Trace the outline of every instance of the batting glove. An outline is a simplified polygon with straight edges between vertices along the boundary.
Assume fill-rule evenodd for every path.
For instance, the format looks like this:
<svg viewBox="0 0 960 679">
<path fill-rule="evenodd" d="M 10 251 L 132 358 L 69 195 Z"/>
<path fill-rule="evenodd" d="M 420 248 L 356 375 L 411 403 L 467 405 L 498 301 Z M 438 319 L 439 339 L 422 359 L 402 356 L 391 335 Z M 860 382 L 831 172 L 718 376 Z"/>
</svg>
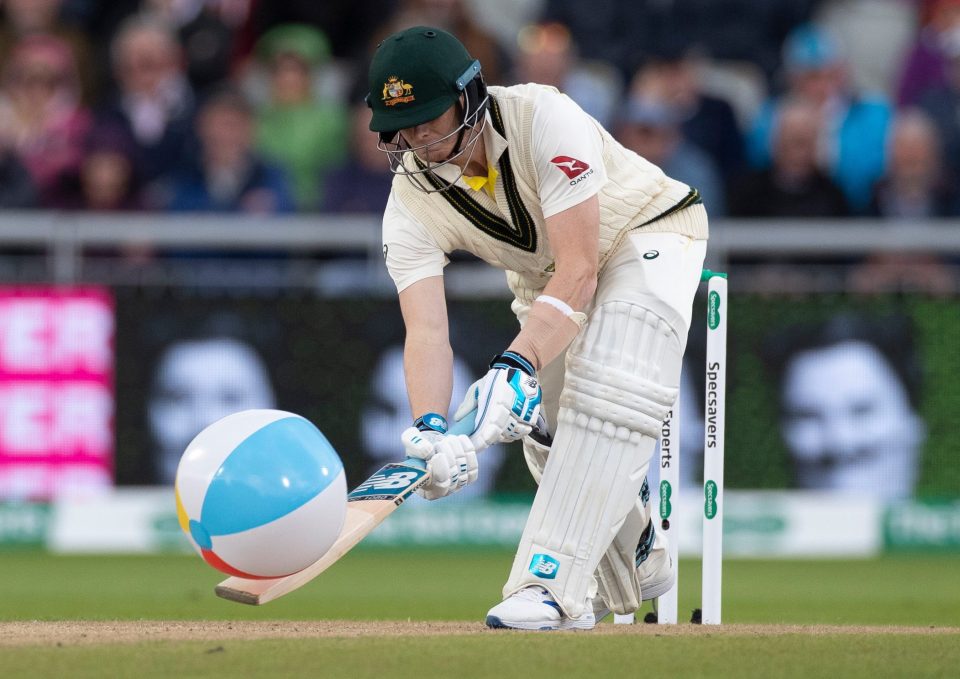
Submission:
<svg viewBox="0 0 960 679">
<path fill-rule="evenodd" d="M 477 479 L 478 475 L 478 462 L 475 448 L 470 438 L 465 435 L 444 435 L 434 446 L 434 454 L 427 463 L 428 468 L 431 473 L 431 480 L 415 491 L 427 500 L 434 500 L 451 495 Z"/>
<path fill-rule="evenodd" d="M 494 357 L 486 375 L 471 386 L 455 414 L 458 420 L 469 414 L 471 410 L 476 409 L 474 432 L 470 438 L 478 450 L 497 443 L 519 440 L 531 432 L 538 420 L 542 395 L 533 367 L 527 360 L 517 353 L 508 351 Z"/>
<path fill-rule="evenodd" d="M 431 475 L 431 480 L 419 488 L 416 492 L 427 500 L 434 500 L 452 494 L 478 478 L 478 466 L 475 449 L 468 436 L 446 435 L 447 423 L 443 417 L 434 413 L 428 413 L 415 421 L 413 426 L 405 430 L 400 436 L 407 456 L 424 460 Z"/>
</svg>

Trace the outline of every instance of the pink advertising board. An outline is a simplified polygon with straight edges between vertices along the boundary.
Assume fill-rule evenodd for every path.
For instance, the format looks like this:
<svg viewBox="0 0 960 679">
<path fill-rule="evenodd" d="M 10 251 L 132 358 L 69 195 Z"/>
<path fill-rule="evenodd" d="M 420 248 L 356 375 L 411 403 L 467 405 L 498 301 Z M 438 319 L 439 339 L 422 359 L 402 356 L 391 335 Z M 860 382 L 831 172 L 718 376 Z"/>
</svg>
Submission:
<svg viewBox="0 0 960 679">
<path fill-rule="evenodd" d="M 114 434 L 114 303 L 109 289 L 89 287 L 0 287 L 0 500 L 44 500 L 64 496 L 90 495 L 106 491 L 113 485 Z"/>
</svg>

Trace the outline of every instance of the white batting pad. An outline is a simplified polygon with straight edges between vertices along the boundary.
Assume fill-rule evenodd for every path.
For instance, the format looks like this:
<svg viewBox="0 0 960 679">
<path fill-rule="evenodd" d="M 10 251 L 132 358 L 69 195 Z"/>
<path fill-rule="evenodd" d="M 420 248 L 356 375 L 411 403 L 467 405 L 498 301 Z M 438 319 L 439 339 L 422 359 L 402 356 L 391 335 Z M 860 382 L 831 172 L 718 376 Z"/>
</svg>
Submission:
<svg viewBox="0 0 960 679">
<path fill-rule="evenodd" d="M 645 507 L 638 496 L 631 508 L 621 528 L 602 557 L 597 569 L 598 592 L 609 609 L 617 614 L 633 613 L 641 607 L 642 597 L 637 574 L 636 559 L 637 544 L 643 531 L 648 526 L 650 515 L 649 505 Z"/>
<path fill-rule="evenodd" d="M 569 353 L 555 437 L 504 593 L 505 597 L 528 585 L 540 585 L 548 589 L 568 616 L 575 618 L 582 614 L 595 579 L 591 577 L 637 500 L 655 445 L 661 423 L 676 397 L 682 352 L 676 331 L 657 314 L 634 304 L 617 300 L 597 306 Z"/>
<path fill-rule="evenodd" d="M 529 435 L 523 439 L 523 451 L 526 463 L 533 479 L 539 485 L 541 481 L 543 471 L 550 452 L 550 447 L 534 440 Z"/>
</svg>

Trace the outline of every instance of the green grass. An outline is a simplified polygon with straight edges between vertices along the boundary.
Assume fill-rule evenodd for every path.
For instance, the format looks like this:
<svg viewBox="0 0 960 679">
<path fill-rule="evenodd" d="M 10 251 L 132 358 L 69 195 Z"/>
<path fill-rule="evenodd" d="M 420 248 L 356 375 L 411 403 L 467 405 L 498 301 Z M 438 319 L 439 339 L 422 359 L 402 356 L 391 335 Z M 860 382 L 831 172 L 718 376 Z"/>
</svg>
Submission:
<svg viewBox="0 0 960 679">
<path fill-rule="evenodd" d="M 57 619 L 308 619 L 481 620 L 489 607 L 497 601 L 512 560 L 512 552 L 471 550 L 453 551 L 365 549 L 354 552 L 303 589 L 263 607 L 244 606 L 216 598 L 211 591 L 221 576 L 193 556 L 86 556 L 54 557 L 38 553 L 9 552 L 0 555 L 0 620 Z M 910 625 L 960 625 L 960 555 L 894 556 L 871 560 L 845 561 L 786 561 L 730 560 L 724 566 L 724 622 L 746 623 Z M 681 562 L 680 608 L 687 613 L 699 604 L 699 562 Z"/>
<path fill-rule="evenodd" d="M 619 676 L 800 677 L 876 677 L 957 676 L 960 665 L 960 634 L 731 635 L 705 633 L 696 635 L 484 634 L 450 637 L 274 639 L 196 642 L 146 641 L 142 643 L 0 647 L 5 677 L 211 677 L 215 676 L 432 677 L 592 676 L 599 673 Z M 263 607 L 244 606 L 216 599 L 211 590 L 220 577 L 195 557 L 55 557 L 33 552 L 0 553 L 0 620 L 209 620 L 252 619 L 479 620 L 497 599 L 513 555 L 507 552 L 360 549 L 299 592 Z M 886 557 L 864 561 L 727 561 L 724 573 L 724 622 L 849 625 L 960 626 L 960 555 Z M 687 613 L 698 604 L 699 563 L 685 560 L 681 565 L 681 610 Z"/>
<path fill-rule="evenodd" d="M 738 636 L 637 638 L 628 636 L 548 635 L 515 634 L 449 638 L 274 640 L 215 643 L 146 643 L 134 646 L 79 646 L 56 648 L 20 648 L 2 658 L 7 677 L 126 677 L 145 679 L 152 677 L 348 677 L 352 679 L 394 677 L 430 678 L 579 677 L 764 677 L 954 677 L 960 657 L 960 637 L 854 636 L 812 636 L 744 637 Z"/>
</svg>

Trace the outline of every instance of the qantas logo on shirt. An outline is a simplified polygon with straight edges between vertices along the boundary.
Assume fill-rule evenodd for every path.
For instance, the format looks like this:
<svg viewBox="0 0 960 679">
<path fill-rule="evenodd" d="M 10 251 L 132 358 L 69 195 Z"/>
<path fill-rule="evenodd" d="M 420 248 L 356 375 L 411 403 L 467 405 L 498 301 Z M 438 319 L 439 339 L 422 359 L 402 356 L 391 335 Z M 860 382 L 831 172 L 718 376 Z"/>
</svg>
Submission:
<svg viewBox="0 0 960 679">
<path fill-rule="evenodd" d="M 594 171 L 587 163 L 571 157 L 562 155 L 556 157 L 551 160 L 561 171 L 565 173 L 570 180 L 569 185 L 574 186 L 594 173 Z"/>
</svg>

